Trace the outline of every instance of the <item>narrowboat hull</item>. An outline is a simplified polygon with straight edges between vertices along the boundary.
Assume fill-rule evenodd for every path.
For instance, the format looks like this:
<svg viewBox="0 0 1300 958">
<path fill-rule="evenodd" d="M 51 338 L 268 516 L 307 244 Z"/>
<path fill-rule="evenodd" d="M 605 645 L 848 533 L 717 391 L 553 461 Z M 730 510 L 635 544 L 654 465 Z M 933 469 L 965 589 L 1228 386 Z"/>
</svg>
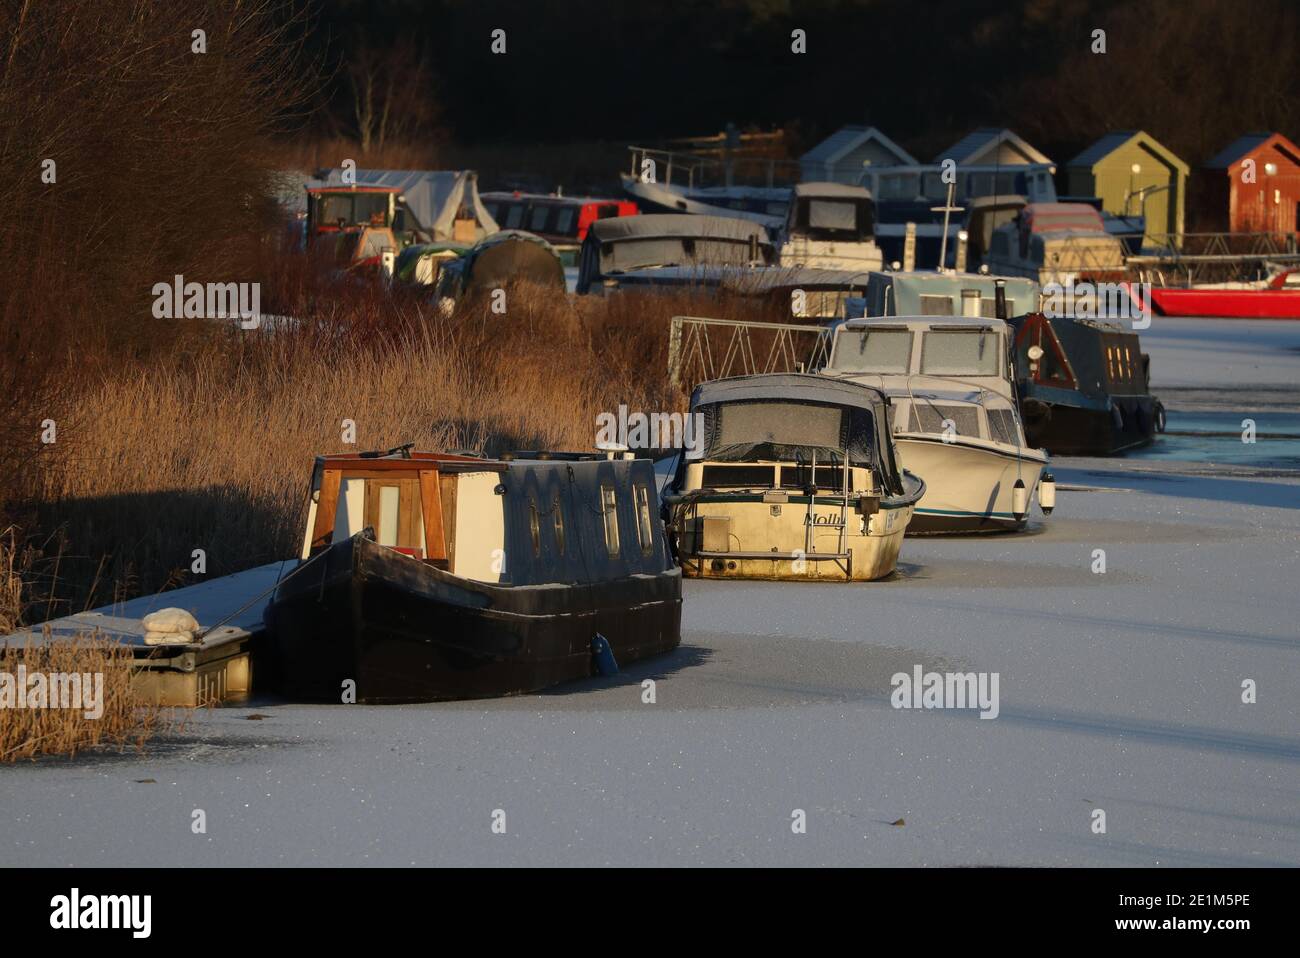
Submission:
<svg viewBox="0 0 1300 958">
<path fill-rule="evenodd" d="M 1046 449 L 1053 455 L 1108 456 L 1149 445 L 1154 439 L 1162 409 L 1158 400 L 1151 395 L 1110 397 L 1090 403 L 1061 401 L 1031 394 L 1022 401 L 1022 414 L 1027 442 L 1032 446 Z"/>
<path fill-rule="evenodd" d="M 1016 449 L 989 442 L 974 443 L 968 440 L 944 441 L 939 435 L 919 434 L 896 434 L 894 438 L 902 466 L 924 479 L 926 487 L 908 529 L 909 533 L 1016 531 L 1026 528 L 1025 515 L 1018 517 L 1014 514 L 1013 485 L 1019 478 L 1026 486 L 1026 506 L 1032 500 L 1047 459 L 1029 448 Z"/>
<path fill-rule="evenodd" d="M 328 548 L 277 590 L 266 613 L 285 694 L 293 698 L 342 702 L 347 681 L 353 681 L 358 703 L 400 703 L 499 696 L 533 691 L 595 674 L 592 638 L 604 635 L 619 665 L 672 650 L 680 643 L 681 574 L 678 568 L 595 583 L 510 586 L 467 580 L 379 545 L 362 533 Z"/>
</svg>

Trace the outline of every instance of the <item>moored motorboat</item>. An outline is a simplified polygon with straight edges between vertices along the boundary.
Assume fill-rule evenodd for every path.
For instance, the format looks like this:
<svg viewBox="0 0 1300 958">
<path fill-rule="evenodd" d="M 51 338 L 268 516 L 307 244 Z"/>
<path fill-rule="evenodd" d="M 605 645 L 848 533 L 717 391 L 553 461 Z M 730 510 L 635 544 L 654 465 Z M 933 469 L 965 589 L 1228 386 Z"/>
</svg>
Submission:
<svg viewBox="0 0 1300 958">
<path fill-rule="evenodd" d="M 665 497 L 671 534 L 684 572 L 688 577 L 858 581 L 878 579 L 894 572 L 903 537 L 925 483 L 898 467 L 889 432 L 888 400 L 876 389 L 808 374 L 766 374 L 711 381 L 696 387 L 691 402 L 691 414 L 701 417 L 703 443 L 695 456 L 682 455 Z"/>
<path fill-rule="evenodd" d="M 891 397 L 893 437 L 902 466 L 924 479 L 926 490 L 917 507 L 909 532 L 948 532 L 1024 529 L 1030 502 L 1036 492 L 1045 515 L 1055 506 L 1055 482 L 1046 472 L 1048 454 L 1027 444 L 1014 399 L 1006 323 L 1000 319 L 970 317 L 901 317 L 842 322 L 835 330 L 829 363 L 822 374 L 874 386 Z"/>
<path fill-rule="evenodd" d="M 1300 319 L 1300 270 L 1285 270 L 1261 283 L 1202 285 L 1186 287 L 1169 287 L 1153 286 L 1150 291 L 1153 306 L 1160 315 L 1174 317 L 1254 318 Z"/>
<path fill-rule="evenodd" d="M 680 643 L 681 576 L 670 557 L 657 511 L 654 477 L 650 462 L 569 455 L 545 460 L 492 461 L 468 456 L 412 452 L 407 446 L 389 453 L 318 457 L 313 470 L 307 524 L 299 565 L 279 583 L 266 613 L 284 693 L 292 697 L 340 701 L 352 690 L 356 701 L 378 703 L 482 697 L 525 692 L 592 675 L 598 669 L 596 653 L 622 663 L 671 650 Z"/>
</svg>

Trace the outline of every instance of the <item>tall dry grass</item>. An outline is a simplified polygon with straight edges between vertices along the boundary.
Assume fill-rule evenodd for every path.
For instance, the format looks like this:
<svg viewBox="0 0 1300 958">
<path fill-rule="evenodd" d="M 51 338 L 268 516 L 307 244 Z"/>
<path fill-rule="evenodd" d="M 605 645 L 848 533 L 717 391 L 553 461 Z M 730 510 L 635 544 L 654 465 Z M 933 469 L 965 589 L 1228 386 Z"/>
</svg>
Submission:
<svg viewBox="0 0 1300 958">
<path fill-rule="evenodd" d="M 480 304 L 466 304 L 448 318 L 425 300 L 364 290 L 315 288 L 295 307 L 303 327 L 276 333 L 213 328 L 201 349 L 171 362 L 127 364 L 69 384 L 76 396 L 29 497 L 37 503 L 37 529 L 58 535 L 44 552 L 58 555 L 57 612 L 71 611 L 217 576 L 295 554 L 301 541 L 312 458 L 325 453 L 389 448 L 408 441 L 429 450 L 471 449 L 494 455 L 513 449 L 593 449 L 597 414 L 626 406 L 650 412 L 684 409 L 687 395 L 669 386 L 666 367 L 669 320 L 676 313 L 754 318 L 766 309 L 750 301 L 702 292 L 619 294 L 608 298 L 578 297 L 526 288 L 508 290 L 508 312 L 499 316 Z M 205 551 L 205 576 L 190 573 L 195 549 Z M 344 420 L 355 422 L 356 445 L 344 444 Z"/>
<path fill-rule="evenodd" d="M 84 636 L 73 642 L 47 646 L 32 641 L 19 648 L 0 648 L 0 683 L 8 679 L 12 695 L 21 676 L 63 674 L 102 676 L 101 714 L 90 718 L 80 702 L 70 704 L 51 701 L 41 707 L 16 707 L 17 700 L 0 705 L 0 764 L 53 754 L 72 755 L 94 748 L 134 746 L 140 750 L 158 730 L 163 717 L 160 708 L 138 705 L 131 688 L 132 654 L 117 643 Z"/>
</svg>

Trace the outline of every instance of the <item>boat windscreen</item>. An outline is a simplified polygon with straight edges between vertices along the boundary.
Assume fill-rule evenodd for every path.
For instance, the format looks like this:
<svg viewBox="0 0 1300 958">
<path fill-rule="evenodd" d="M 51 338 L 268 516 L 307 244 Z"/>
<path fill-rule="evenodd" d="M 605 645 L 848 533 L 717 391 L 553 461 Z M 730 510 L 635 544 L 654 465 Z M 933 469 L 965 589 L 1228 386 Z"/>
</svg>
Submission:
<svg viewBox="0 0 1300 958">
<path fill-rule="evenodd" d="M 993 376 L 999 373 L 998 352 L 999 337 L 995 333 L 985 330 L 931 330 L 923 333 L 920 373 L 939 376 Z"/>
<path fill-rule="evenodd" d="M 873 435 L 871 410 L 808 403 L 761 400 L 720 404 L 706 408 L 706 458 L 717 461 L 804 461 L 814 452 L 827 459 L 834 457 L 843 458 L 847 448 L 849 461 L 871 463 Z"/>
<path fill-rule="evenodd" d="M 886 374 L 905 374 L 909 372 L 912 343 L 912 334 L 909 330 L 853 329 L 846 328 L 837 337 L 830 367 L 840 371 Z"/>
</svg>

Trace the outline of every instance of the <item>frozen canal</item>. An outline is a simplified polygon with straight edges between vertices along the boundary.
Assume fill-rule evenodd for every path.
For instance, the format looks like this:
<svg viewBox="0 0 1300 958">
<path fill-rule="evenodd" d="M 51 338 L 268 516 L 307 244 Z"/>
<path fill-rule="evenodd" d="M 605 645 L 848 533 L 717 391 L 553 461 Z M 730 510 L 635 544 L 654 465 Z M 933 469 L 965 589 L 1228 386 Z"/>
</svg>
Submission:
<svg viewBox="0 0 1300 958">
<path fill-rule="evenodd" d="M 1297 865 L 1300 852 L 1300 461 L 1288 467 L 1289 448 L 1170 435 L 1156 452 L 1126 460 L 1057 460 L 1057 513 L 1021 537 L 908 539 L 896 580 L 864 585 L 686 583 L 683 646 L 676 654 L 603 679 L 541 695 L 485 702 L 385 708 L 264 704 L 211 712 L 147 753 L 0 767 L 0 862 L 10 865 L 706 864 L 737 865 Z M 1215 415 L 1241 418 L 1266 399 L 1292 416 L 1261 432 L 1294 432 L 1300 393 L 1300 324 L 1157 321 L 1144 337 L 1157 387 L 1171 387 L 1170 430 L 1223 432 Z M 917 667 L 999 674 L 999 715 L 987 721 L 973 711 L 898 711 L 890 705 L 890 677 Z M 655 679 L 656 703 L 644 704 L 641 682 Z M 206 834 L 190 829 L 196 808 L 206 815 Z M 791 830 L 795 809 L 806 815 L 806 834 Z M 1242 703 L 1246 681 L 1255 683 L 1257 702 Z M 492 831 L 495 811 L 504 812 L 505 834 Z"/>
</svg>

